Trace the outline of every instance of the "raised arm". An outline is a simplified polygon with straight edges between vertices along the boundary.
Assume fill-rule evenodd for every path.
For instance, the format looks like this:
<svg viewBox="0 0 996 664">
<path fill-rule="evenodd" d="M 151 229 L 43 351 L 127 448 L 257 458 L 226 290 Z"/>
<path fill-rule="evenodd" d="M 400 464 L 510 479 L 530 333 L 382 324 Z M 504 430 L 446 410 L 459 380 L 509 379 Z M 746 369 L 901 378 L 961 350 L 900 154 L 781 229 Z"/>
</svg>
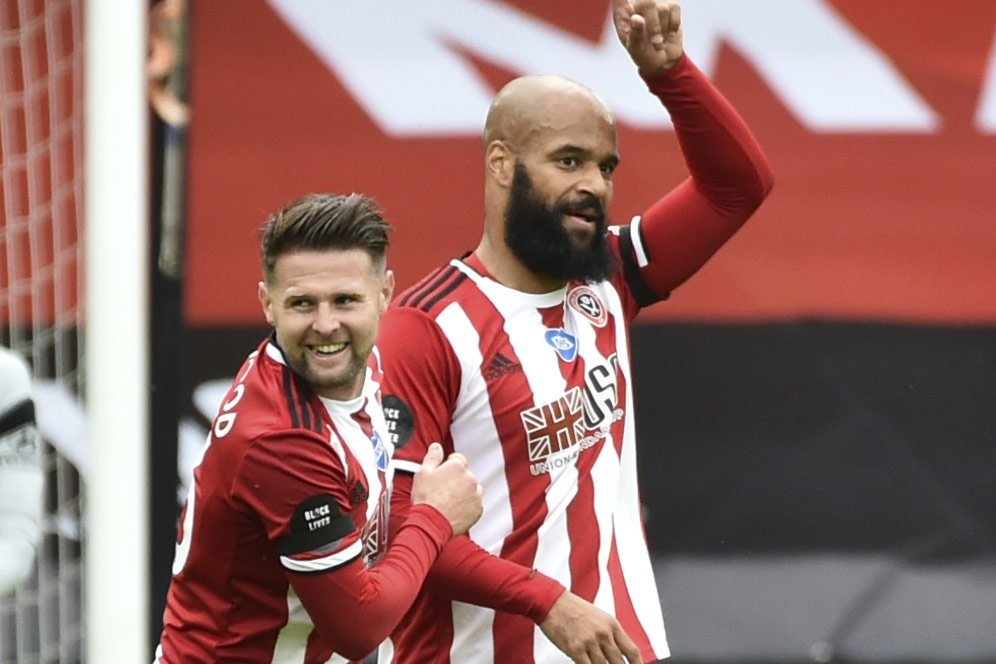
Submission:
<svg viewBox="0 0 996 664">
<path fill-rule="evenodd" d="M 633 239 L 642 276 L 657 298 L 662 298 L 696 272 L 747 220 L 761 204 L 774 185 L 771 167 L 759 144 L 733 106 L 683 52 L 680 8 L 677 3 L 660 0 L 640 0 L 632 4 L 624 0 L 614 0 L 613 9 L 619 35 L 651 92 L 659 98 L 670 114 L 690 177 L 656 203 L 643 215 Z"/>
</svg>

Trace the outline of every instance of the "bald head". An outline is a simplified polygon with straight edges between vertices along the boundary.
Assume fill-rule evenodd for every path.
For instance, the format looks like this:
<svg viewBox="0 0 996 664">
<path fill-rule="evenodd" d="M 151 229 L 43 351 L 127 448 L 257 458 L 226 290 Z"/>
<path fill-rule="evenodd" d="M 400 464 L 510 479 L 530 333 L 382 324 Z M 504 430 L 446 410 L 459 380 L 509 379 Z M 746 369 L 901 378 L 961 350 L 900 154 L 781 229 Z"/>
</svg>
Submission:
<svg viewBox="0 0 996 664">
<path fill-rule="evenodd" d="M 610 125 L 615 125 L 612 115 L 605 103 L 587 87 L 564 77 L 556 75 L 529 75 L 514 79 L 502 88 L 496 96 L 488 112 L 483 135 L 483 143 L 485 147 L 495 140 L 501 140 L 521 149 L 527 145 L 535 134 L 550 130 L 556 131 L 565 116 L 581 112 L 590 113 Z"/>
</svg>

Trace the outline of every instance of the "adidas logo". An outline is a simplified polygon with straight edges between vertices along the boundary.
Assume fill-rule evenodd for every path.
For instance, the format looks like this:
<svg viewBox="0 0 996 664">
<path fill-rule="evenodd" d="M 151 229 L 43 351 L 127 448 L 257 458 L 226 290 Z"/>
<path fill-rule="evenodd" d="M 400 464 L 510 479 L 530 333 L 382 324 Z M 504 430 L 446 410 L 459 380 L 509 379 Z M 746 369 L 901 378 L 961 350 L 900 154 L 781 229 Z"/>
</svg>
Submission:
<svg viewBox="0 0 996 664">
<path fill-rule="evenodd" d="M 514 372 L 522 370 L 520 364 L 514 362 L 499 352 L 493 357 L 491 362 L 483 373 L 485 379 L 489 381 Z"/>
</svg>

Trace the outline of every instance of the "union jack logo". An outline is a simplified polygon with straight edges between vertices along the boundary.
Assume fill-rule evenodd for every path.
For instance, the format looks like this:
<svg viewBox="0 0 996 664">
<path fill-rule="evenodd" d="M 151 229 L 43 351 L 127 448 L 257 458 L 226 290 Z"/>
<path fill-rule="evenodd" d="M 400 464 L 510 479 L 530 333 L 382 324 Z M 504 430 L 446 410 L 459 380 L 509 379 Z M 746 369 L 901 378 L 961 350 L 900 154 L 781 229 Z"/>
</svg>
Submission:
<svg viewBox="0 0 996 664">
<path fill-rule="evenodd" d="M 583 436 L 585 430 L 583 418 L 583 399 L 580 387 L 574 387 L 557 400 L 531 409 L 520 414 L 527 435 L 528 453 L 531 462 L 537 462 L 577 445 Z"/>
</svg>

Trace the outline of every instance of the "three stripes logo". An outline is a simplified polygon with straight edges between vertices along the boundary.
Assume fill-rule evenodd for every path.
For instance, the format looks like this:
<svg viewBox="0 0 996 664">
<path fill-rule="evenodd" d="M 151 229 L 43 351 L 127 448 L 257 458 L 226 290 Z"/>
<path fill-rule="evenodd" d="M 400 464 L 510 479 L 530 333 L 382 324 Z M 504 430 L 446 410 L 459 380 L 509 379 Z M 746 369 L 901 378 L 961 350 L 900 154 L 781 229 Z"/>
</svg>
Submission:
<svg viewBox="0 0 996 664">
<path fill-rule="evenodd" d="M 497 352 L 483 373 L 485 380 L 490 381 L 511 373 L 522 370 L 521 365 L 513 361 L 503 354 L 499 352 Z"/>
</svg>

